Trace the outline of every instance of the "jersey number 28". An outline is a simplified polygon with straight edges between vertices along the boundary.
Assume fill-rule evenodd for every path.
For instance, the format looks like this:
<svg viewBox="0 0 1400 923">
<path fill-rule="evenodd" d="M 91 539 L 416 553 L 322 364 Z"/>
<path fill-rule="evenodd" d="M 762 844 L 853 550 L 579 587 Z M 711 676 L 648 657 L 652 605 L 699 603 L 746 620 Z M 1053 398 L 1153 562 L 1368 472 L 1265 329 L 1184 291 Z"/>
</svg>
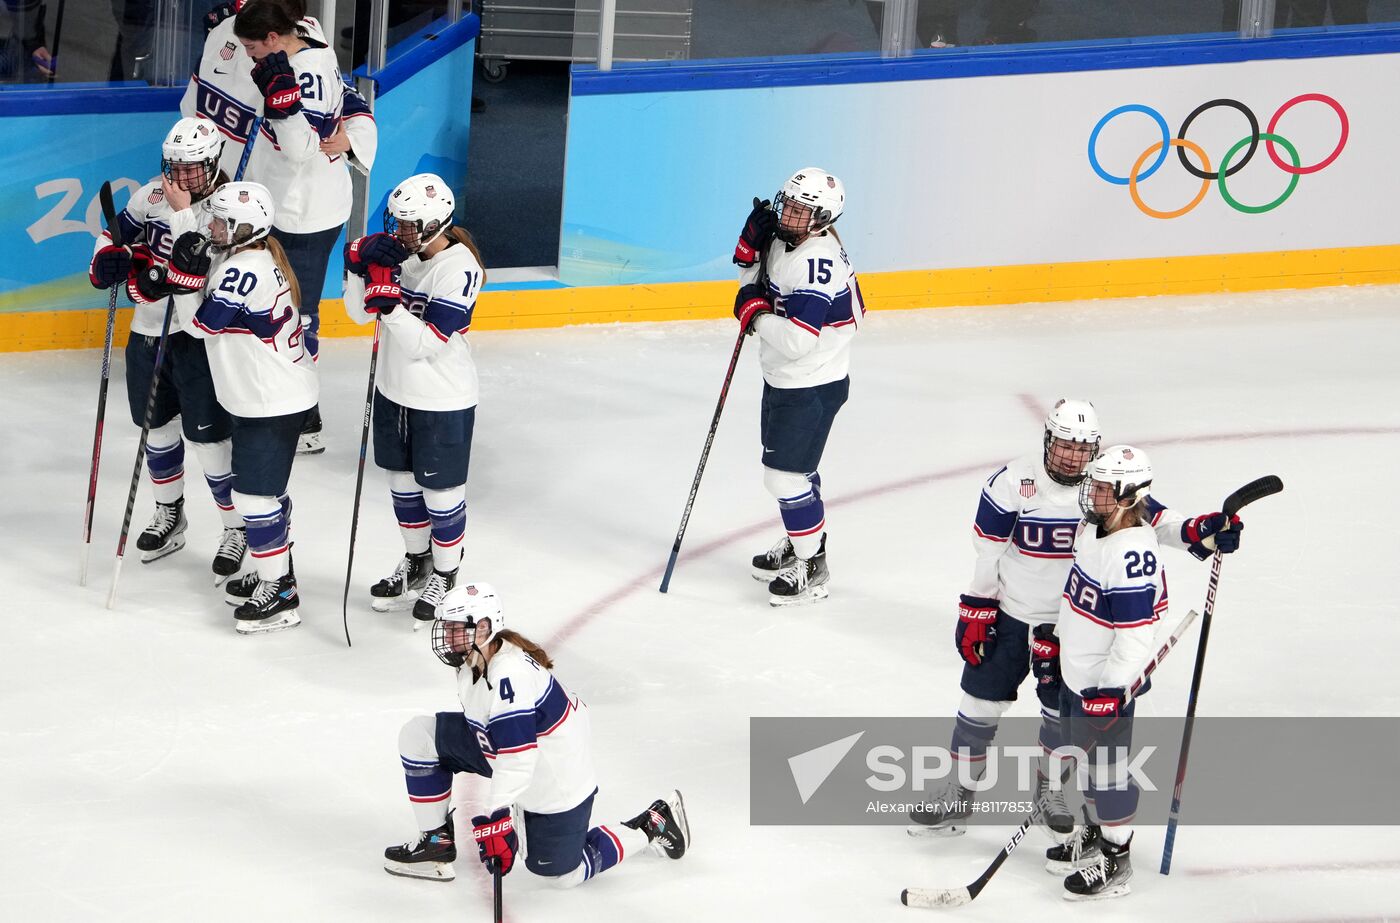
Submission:
<svg viewBox="0 0 1400 923">
<path fill-rule="evenodd" d="M 1150 577 L 1156 573 L 1157 567 L 1157 561 L 1152 552 L 1148 551 L 1141 553 L 1130 551 L 1125 554 L 1125 560 L 1127 564 L 1126 573 L 1129 578 Z"/>
</svg>

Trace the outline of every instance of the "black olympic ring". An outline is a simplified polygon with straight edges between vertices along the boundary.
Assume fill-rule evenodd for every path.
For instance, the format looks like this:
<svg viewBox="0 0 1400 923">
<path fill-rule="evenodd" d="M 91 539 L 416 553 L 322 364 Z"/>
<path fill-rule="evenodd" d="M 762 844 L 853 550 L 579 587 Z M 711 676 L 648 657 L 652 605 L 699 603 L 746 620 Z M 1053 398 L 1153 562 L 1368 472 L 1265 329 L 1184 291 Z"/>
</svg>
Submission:
<svg viewBox="0 0 1400 923">
<path fill-rule="evenodd" d="M 1250 128 L 1250 144 L 1240 161 L 1226 170 L 1226 178 L 1233 176 L 1247 165 L 1254 155 L 1258 147 L 1260 139 L 1260 130 L 1256 116 L 1246 105 L 1236 99 L 1220 98 L 1203 103 L 1190 113 L 1183 122 L 1177 134 L 1178 140 L 1185 140 L 1186 133 L 1194 119 L 1208 110 L 1218 107 L 1229 107 L 1239 111 L 1247 118 Z M 1205 171 L 1198 168 L 1188 161 L 1186 147 L 1176 147 L 1180 162 L 1185 169 L 1197 178 L 1212 181 L 1219 179 L 1219 171 Z"/>
</svg>

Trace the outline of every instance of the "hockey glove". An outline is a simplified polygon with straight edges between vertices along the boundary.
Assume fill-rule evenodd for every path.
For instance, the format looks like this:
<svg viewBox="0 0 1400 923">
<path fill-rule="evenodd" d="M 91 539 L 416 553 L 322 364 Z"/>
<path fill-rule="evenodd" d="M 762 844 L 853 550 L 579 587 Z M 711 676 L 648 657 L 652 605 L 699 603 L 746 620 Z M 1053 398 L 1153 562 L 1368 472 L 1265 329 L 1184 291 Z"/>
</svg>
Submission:
<svg viewBox="0 0 1400 923">
<path fill-rule="evenodd" d="M 1090 687 L 1080 691 L 1081 707 L 1087 717 L 1092 719 L 1091 725 L 1102 732 L 1108 730 L 1123 713 L 1126 707 L 1126 696 L 1125 689 L 1121 687 L 1109 688 Z"/>
<path fill-rule="evenodd" d="M 745 268 L 753 266 L 764 250 L 771 242 L 775 236 L 779 220 L 769 201 L 754 197 L 753 202 L 753 209 L 742 230 L 732 260 L 738 265 Z"/>
<path fill-rule="evenodd" d="M 1188 543 L 1188 551 L 1200 560 L 1205 560 L 1218 549 L 1223 555 L 1238 551 L 1243 524 L 1237 515 L 1227 523 L 1225 515 L 1219 512 L 1199 516 L 1185 521 L 1181 528 L 1181 539 Z"/>
<path fill-rule="evenodd" d="M 773 304 L 761 283 L 751 283 L 740 288 L 737 294 L 733 313 L 744 332 L 751 333 L 756 317 L 761 314 L 773 312 Z"/>
<path fill-rule="evenodd" d="M 125 281 L 129 277 L 132 264 L 131 253 L 126 247 L 108 244 L 95 253 L 90 266 L 90 282 L 97 289 L 107 288 Z"/>
<path fill-rule="evenodd" d="M 367 278 L 369 264 L 375 264 L 386 267 L 397 267 L 410 255 L 406 247 L 393 235 L 381 232 L 356 239 L 346 244 L 344 254 L 346 270 Z"/>
<path fill-rule="evenodd" d="M 980 665 L 992 652 L 997 632 L 998 600 L 962 594 L 958 610 L 959 619 L 956 631 L 956 643 L 961 656 L 968 665 L 976 667 Z"/>
<path fill-rule="evenodd" d="M 387 316 L 401 304 L 401 289 L 399 283 L 400 270 L 396 267 L 387 267 L 368 263 L 364 302 L 366 313 Z"/>
<path fill-rule="evenodd" d="M 264 113 L 269 119 L 280 120 L 288 117 L 302 110 L 301 93 L 294 70 L 290 67 L 285 51 L 277 51 L 256 62 L 252 70 L 252 77 L 264 99 Z"/>
<path fill-rule="evenodd" d="M 206 37 L 221 23 L 226 19 L 234 15 L 237 11 L 236 4 L 232 2 L 225 2 L 211 9 L 203 18 L 203 24 Z"/>
<path fill-rule="evenodd" d="M 151 250 L 145 245 L 137 245 L 131 249 L 131 268 L 127 284 L 128 295 L 134 304 L 144 304 L 161 300 L 169 294 L 164 288 L 164 267 L 159 263 Z"/>
<path fill-rule="evenodd" d="M 1060 664 L 1060 646 L 1054 625 L 1042 624 L 1034 628 L 1031 648 L 1032 656 L 1032 671 L 1039 687 L 1053 687 L 1057 690 L 1061 681 Z"/>
<path fill-rule="evenodd" d="M 480 858 L 488 871 L 493 871 L 493 862 L 497 863 L 502 875 L 508 874 L 513 866 L 515 855 L 518 849 L 518 838 L 514 828 L 509 807 L 503 807 L 496 810 L 489 818 L 483 815 L 473 817 L 473 837 L 478 847 Z"/>
<path fill-rule="evenodd" d="M 175 242 L 166 275 L 166 282 L 173 294 L 187 294 L 203 291 L 212 260 L 208 252 L 209 240 L 197 232 L 189 231 L 181 235 Z"/>
</svg>

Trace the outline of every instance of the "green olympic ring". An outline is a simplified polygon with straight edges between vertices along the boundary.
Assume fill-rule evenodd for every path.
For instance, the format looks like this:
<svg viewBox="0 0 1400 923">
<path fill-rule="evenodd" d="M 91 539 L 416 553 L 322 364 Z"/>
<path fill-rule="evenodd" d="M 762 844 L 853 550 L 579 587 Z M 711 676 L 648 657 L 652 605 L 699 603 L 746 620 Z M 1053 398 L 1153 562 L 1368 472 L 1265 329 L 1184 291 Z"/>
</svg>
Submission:
<svg viewBox="0 0 1400 923">
<path fill-rule="evenodd" d="M 1272 210 L 1283 204 L 1291 195 L 1297 186 L 1301 173 L 1298 169 L 1301 163 L 1299 155 L 1294 145 L 1281 136 L 1273 133 L 1260 133 L 1257 138 L 1276 143 L 1284 148 L 1292 161 L 1294 171 L 1290 171 L 1290 181 L 1284 191 L 1274 200 L 1264 205 L 1252 206 L 1240 203 L 1229 192 L 1226 186 L 1226 174 L 1231 160 L 1243 148 L 1252 142 L 1258 144 L 1254 136 L 1247 136 L 1230 148 L 1221 163 L 1218 174 L 1217 182 L 1222 199 L 1237 211 L 1248 214 L 1261 214 Z"/>
</svg>

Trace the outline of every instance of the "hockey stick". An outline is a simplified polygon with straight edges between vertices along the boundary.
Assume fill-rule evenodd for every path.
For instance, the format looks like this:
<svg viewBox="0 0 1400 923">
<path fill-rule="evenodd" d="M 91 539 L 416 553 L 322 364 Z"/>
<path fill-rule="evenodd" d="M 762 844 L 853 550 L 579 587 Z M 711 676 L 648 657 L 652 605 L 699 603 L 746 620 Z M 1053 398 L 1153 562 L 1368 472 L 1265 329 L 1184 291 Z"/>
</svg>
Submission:
<svg viewBox="0 0 1400 923">
<path fill-rule="evenodd" d="M 1035 822 L 1039 810 L 1038 806 L 1026 819 L 988 867 L 975 881 L 965 887 L 946 889 L 907 888 L 901 892 L 901 904 L 916 908 L 931 909 L 962 906 L 971 902 L 979 895 L 1015 848 L 1019 845 Z M 1173 632 L 1139 672 L 1136 679 L 1130 684 L 1125 702 L 1130 701 L 1160 665 L 1167 655 L 1178 643 L 1199 614 L 1191 609 L 1180 621 Z"/>
<path fill-rule="evenodd" d="M 50 56 L 49 74 L 46 82 L 51 85 L 55 82 L 57 75 L 59 49 L 65 12 L 66 0 L 59 0 L 57 12 L 52 46 L 49 50 Z"/>
<path fill-rule="evenodd" d="M 1163 876 L 1170 873 L 1176 833 L 1179 822 L 1182 793 L 1194 723 L 1197 700 L 1203 673 L 1209 633 L 1218 587 L 1223 556 L 1218 548 L 1213 557 L 1191 685 L 1175 783 L 1159 871 Z M 1255 501 L 1283 491 L 1283 484 L 1280 478 L 1270 475 L 1252 481 L 1231 494 L 1224 502 L 1222 511 L 1226 517 L 1228 530 L 1230 521 L 1241 508 Z"/>
<path fill-rule="evenodd" d="M 236 173 L 233 179 L 236 182 L 241 180 L 246 170 L 255 141 L 264 119 L 263 115 L 254 118 L 250 128 L 248 138 L 245 144 Z"/>
<path fill-rule="evenodd" d="M 493 903 L 494 923 L 503 923 L 503 895 L 502 874 L 499 860 L 495 860 L 492 865 L 493 887 Z"/>
<path fill-rule="evenodd" d="M 129 487 L 129 491 L 117 547 L 115 566 L 107 604 L 108 610 L 115 606 L 118 585 L 136 497 L 138 490 L 150 428 L 155 407 L 160 375 L 169 338 L 169 330 L 174 312 L 174 295 L 168 297 L 150 383 L 137 450 Z"/>
<path fill-rule="evenodd" d="M 372 409 L 381 326 L 381 318 L 376 314 L 373 343 L 371 353 L 366 399 L 363 414 L 362 433 L 352 511 L 347 562 L 347 570 L 342 603 L 343 626 L 348 647 L 352 646 L 348 626 L 348 599 L 353 568 L 353 561 L 366 459 L 366 454 L 371 422 Z"/>
<path fill-rule="evenodd" d="M 723 410 L 744 342 L 757 318 L 755 314 L 747 327 L 741 330 L 735 345 L 684 510 L 659 589 L 662 594 L 668 592 L 669 583 L 678 559 L 680 549 L 697 495 L 709 454 L 712 447 Z M 767 246 L 761 250 L 759 279 L 767 290 L 769 282 L 767 268 Z"/>
<path fill-rule="evenodd" d="M 110 368 L 117 303 L 120 281 L 110 287 L 98 400 L 83 531 L 83 542 L 80 557 L 80 586 L 85 586 L 86 582 L 103 435 L 105 420 L 105 408 L 110 377 Z M 115 246 L 123 246 L 122 233 L 115 209 L 110 182 L 103 182 L 99 196 L 109 236 Z"/>
</svg>

